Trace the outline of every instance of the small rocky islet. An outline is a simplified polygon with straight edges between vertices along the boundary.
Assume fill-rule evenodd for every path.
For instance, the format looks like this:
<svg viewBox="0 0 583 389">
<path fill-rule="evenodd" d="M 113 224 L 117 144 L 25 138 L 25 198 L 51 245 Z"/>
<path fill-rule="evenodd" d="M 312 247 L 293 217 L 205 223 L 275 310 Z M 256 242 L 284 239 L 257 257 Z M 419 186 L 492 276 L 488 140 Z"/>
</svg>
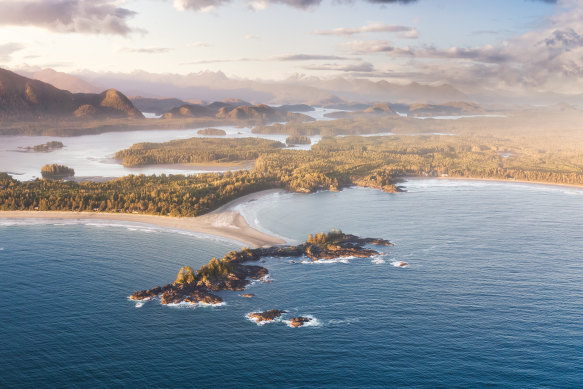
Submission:
<svg viewBox="0 0 583 389">
<path fill-rule="evenodd" d="M 175 304 L 183 302 L 198 304 L 219 304 L 223 302 L 222 298 L 213 292 L 228 290 L 235 291 L 242 291 L 254 280 L 262 280 L 267 283 L 265 279 L 269 272 L 265 267 L 245 264 L 249 262 L 257 262 L 267 257 L 280 258 L 291 258 L 307 257 L 315 261 L 349 257 L 368 258 L 380 253 L 363 247 L 364 245 L 393 246 L 389 241 L 378 238 L 363 238 L 349 234 L 345 234 L 339 230 L 333 230 L 327 233 L 310 234 L 306 242 L 295 246 L 277 246 L 253 249 L 245 248 L 240 251 L 232 251 L 228 253 L 221 259 L 214 258 L 196 272 L 189 266 L 185 266 L 180 269 L 174 282 L 166 285 L 135 292 L 130 296 L 131 300 L 148 300 L 159 297 L 162 304 Z M 260 321 L 271 321 L 286 311 L 273 309 L 265 312 L 255 312 L 248 316 Z M 312 320 L 304 317 L 290 318 L 290 326 L 299 327 Z M 254 294 L 242 294 L 243 297 L 252 298 Z"/>
</svg>

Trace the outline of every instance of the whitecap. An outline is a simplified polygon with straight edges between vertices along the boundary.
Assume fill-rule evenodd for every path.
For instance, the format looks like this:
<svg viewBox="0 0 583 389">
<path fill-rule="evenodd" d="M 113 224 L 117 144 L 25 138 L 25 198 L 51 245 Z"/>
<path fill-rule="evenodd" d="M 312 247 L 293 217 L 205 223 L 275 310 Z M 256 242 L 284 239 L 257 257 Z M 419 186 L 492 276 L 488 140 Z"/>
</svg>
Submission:
<svg viewBox="0 0 583 389">
<path fill-rule="evenodd" d="M 3 251 L 5 249 L 2 247 L 0 247 L 0 251 Z"/>
<path fill-rule="evenodd" d="M 360 319 L 358 318 L 348 318 L 346 319 L 332 319 L 328 321 L 328 324 L 331 325 L 348 325 L 360 322 Z"/>
<path fill-rule="evenodd" d="M 143 306 L 145 303 L 145 301 L 138 301 L 137 303 L 136 301 L 135 308 L 139 308 L 143 307 Z"/>
<path fill-rule="evenodd" d="M 306 259 L 300 262 L 300 263 L 305 264 L 332 264 L 336 263 L 349 264 L 351 259 L 354 259 L 358 257 L 351 256 L 349 257 L 343 257 L 331 259 L 324 259 L 316 260 Z"/>
<path fill-rule="evenodd" d="M 372 264 L 376 264 L 377 265 L 386 263 L 386 261 L 380 256 L 373 256 L 371 262 Z"/>
<path fill-rule="evenodd" d="M 183 301 L 178 303 L 173 303 L 165 304 L 169 307 L 183 309 L 194 309 L 200 307 L 219 307 L 227 305 L 226 302 L 216 303 L 212 304 L 201 302 L 194 303 Z"/>
<path fill-rule="evenodd" d="M 405 262 L 401 261 L 395 261 L 397 260 L 393 261 L 392 260 L 391 265 L 392 265 L 396 267 L 403 268 L 409 267 L 409 264 Z"/>
</svg>

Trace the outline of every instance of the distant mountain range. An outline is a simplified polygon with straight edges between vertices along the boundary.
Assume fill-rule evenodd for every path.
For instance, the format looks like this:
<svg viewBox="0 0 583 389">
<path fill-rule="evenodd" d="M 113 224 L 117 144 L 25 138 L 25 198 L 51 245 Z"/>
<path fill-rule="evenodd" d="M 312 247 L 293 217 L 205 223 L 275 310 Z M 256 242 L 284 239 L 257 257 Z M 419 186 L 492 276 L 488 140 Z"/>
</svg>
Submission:
<svg viewBox="0 0 583 389">
<path fill-rule="evenodd" d="M 365 79 L 347 79 L 343 78 L 327 79 L 294 77 L 281 81 L 266 81 L 231 79 L 221 72 L 203 72 L 184 75 L 170 74 L 155 74 L 139 71 L 127 74 L 115 73 L 100 74 L 96 73 L 86 73 L 77 75 L 91 84 L 114 86 L 128 95 L 156 98 L 165 98 L 170 97 L 183 100 L 194 99 L 206 101 L 219 101 L 229 98 L 235 98 L 256 103 L 275 104 L 296 104 L 303 103 L 311 105 L 332 107 L 336 105 L 356 102 L 367 103 L 382 101 L 398 103 L 428 103 L 437 104 L 450 101 L 464 101 L 471 100 L 468 96 L 450 85 L 424 85 L 417 83 L 402 85 L 390 83 L 384 80 L 372 81 Z"/>
<path fill-rule="evenodd" d="M 403 84 L 391 83 L 385 80 L 375 81 L 363 78 L 347 78 L 339 77 L 328 79 L 298 75 L 279 81 L 251 80 L 230 78 L 221 72 L 207 71 L 183 75 L 175 74 L 159 74 L 137 71 L 130 73 L 101 73 L 89 72 L 70 74 L 45 69 L 38 71 L 19 71 L 21 75 L 49 83 L 59 88 L 75 93 L 95 93 L 103 89 L 114 88 L 129 96 L 139 96 L 143 99 L 164 99 L 166 102 L 154 102 L 155 107 L 165 107 L 162 111 L 149 109 L 145 100 L 136 104 L 143 104 L 147 109 L 141 108 L 143 112 L 151 112 L 161 114 L 184 103 L 201 104 L 205 102 L 220 101 L 228 102 L 247 101 L 257 104 L 279 105 L 284 104 L 307 104 L 313 106 L 343 109 L 349 107 L 360 109 L 378 102 L 388 102 L 394 109 L 395 105 L 403 104 L 408 106 L 413 104 L 440 105 L 450 102 L 474 102 L 493 105 L 500 108 L 517 107 L 528 105 L 541 105 L 555 104 L 562 101 L 578 105 L 583 105 L 583 94 L 575 95 L 565 95 L 554 93 L 538 93 L 518 94 L 514 92 L 491 91 L 486 89 L 467 95 L 449 84 L 431 85 L 416 83 Z"/>
<path fill-rule="evenodd" d="M 19 72 L 20 75 L 47 83 L 52 85 L 59 89 L 66 90 L 73 93 L 97 93 L 109 88 L 99 88 L 76 76 L 62 72 L 58 72 L 52 69 L 49 68 L 32 72 Z"/>
<path fill-rule="evenodd" d="M 52 117 L 86 118 L 99 117 L 97 118 L 117 117 L 143 118 L 142 114 L 124 94 L 114 89 L 110 89 L 98 94 L 94 93 L 72 93 L 66 90 L 59 89 L 52 85 L 38 80 L 34 80 L 4 69 L 0 69 L 0 119 L 29 120 Z"/>
</svg>

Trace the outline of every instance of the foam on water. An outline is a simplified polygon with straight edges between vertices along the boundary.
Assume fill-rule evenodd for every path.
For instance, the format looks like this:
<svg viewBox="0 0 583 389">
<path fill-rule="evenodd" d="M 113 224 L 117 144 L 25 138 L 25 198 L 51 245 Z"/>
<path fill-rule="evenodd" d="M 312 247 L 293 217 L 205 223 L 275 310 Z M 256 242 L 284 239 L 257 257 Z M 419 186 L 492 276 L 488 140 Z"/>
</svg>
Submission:
<svg viewBox="0 0 583 389">
<path fill-rule="evenodd" d="M 262 326 L 266 324 L 277 323 L 279 323 L 283 321 L 284 320 L 280 317 L 282 316 L 276 318 L 273 320 L 258 321 L 249 315 L 258 311 L 253 311 L 255 312 L 250 312 L 245 315 L 245 318 L 255 324 L 259 326 Z"/>
<path fill-rule="evenodd" d="M 319 327 L 323 326 L 323 323 L 317 319 L 317 318 L 312 315 L 308 315 L 300 314 L 298 315 L 294 315 L 295 317 L 299 316 L 307 318 L 311 320 L 299 327 L 295 327 L 291 325 L 291 320 L 282 319 L 282 322 L 286 324 L 289 327 L 293 328 L 314 327 Z"/>
<path fill-rule="evenodd" d="M 192 303 L 183 301 L 179 303 L 175 303 L 165 304 L 169 307 L 183 309 L 193 309 L 201 307 L 213 307 L 211 308 L 221 307 L 227 305 L 227 303 L 225 302 L 217 303 L 213 304 L 203 303 L 205 302 Z"/>
<path fill-rule="evenodd" d="M 407 263 L 404 265 L 402 265 L 403 261 L 399 261 L 395 260 L 396 261 L 392 261 L 391 263 L 394 267 L 403 268 L 409 267 L 409 264 Z"/>
<path fill-rule="evenodd" d="M 377 255 L 372 257 L 371 263 L 374 264 L 378 265 L 386 263 L 386 261 L 381 257 L 383 256 Z"/>
<path fill-rule="evenodd" d="M 332 264 L 337 263 L 348 264 L 350 263 L 350 259 L 354 259 L 357 258 L 352 256 L 350 257 L 344 257 L 332 259 L 327 259 L 313 260 L 309 259 L 303 260 L 299 263 L 306 264 Z"/>
<path fill-rule="evenodd" d="M 332 319 L 327 321 L 328 325 L 340 325 L 342 326 L 354 324 L 360 322 L 361 320 L 360 318 L 354 317 L 356 318 L 336 319 Z"/>
<path fill-rule="evenodd" d="M 164 227 L 144 224 L 139 222 L 131 223 L 120 221 L 120 222 L 108 220 L 104 221 L 85 219 L 81 217 L 78 219 L 59 219 L 59 222 L 55 222 L 55 219 L 50 218 L 18 219 L 0 219 L 0 227 L 43 225 L 62 226 L 84 225 L 89 227 L 98 228 L 124 228 L 129 231 L 147 233 L 168 233 L 193 237 L 199 239 L 221 242 L 233 243 L 241 246 L 241 242 L 224 237 L 197 232 Z"/>
</svg>

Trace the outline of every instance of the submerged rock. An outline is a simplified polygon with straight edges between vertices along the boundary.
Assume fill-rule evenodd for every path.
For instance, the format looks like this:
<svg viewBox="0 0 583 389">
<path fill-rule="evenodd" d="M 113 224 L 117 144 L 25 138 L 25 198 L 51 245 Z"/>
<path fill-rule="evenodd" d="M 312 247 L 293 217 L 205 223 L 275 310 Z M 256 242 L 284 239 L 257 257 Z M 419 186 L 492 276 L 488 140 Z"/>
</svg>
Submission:
<svg viewBox="0 0 583 389">
<path fill-rule="evenodd" d="M 253 294 L 241 294 L 241 297 L 250 298 L 252 298 L 256 296 Z"/>
</svg>

